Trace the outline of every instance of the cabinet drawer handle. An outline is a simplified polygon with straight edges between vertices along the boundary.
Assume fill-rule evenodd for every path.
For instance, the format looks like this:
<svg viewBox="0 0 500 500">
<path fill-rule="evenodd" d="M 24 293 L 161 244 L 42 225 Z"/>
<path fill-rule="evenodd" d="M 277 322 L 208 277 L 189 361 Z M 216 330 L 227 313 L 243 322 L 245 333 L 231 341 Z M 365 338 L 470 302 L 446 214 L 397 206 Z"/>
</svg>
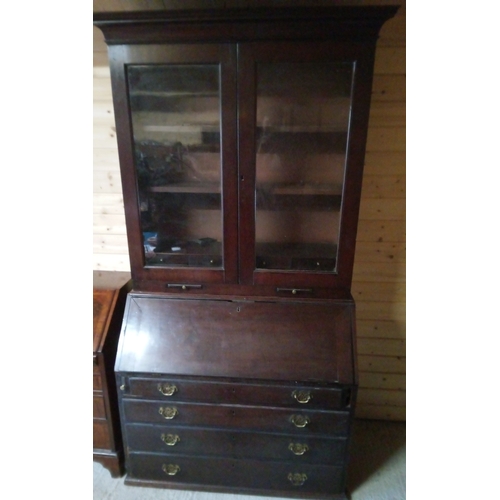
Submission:
<svg viewBox="0 0 500 500">
<path fill-rule="evenodd" d="M 179 436 L 178 435 L 170 434 L 164 434 L 164 432 L 161 436 L 162 441 L 168 446 L 175 446 L 180 440 Z"/>
<path fill-rule="evenodd" d="M 172 419 L 178 414 L 178 410 L 174 407 L 160 407 L 159 410 L 160 415 L 161 415 L 166 419 Z"/>
<path fill-rule="evenodd" d="M 180 466 L 179 466 L 176 464 L 163 464 L 162 469 L 165 473 L 166 474 L 170 476 L 175 476 L 180 470 Z"/>
<path fill-rule="evenodd" d="M 307 426 L 310 422 L 310 420 L 308 416 L 298 415 L 292 415 L 291 420 L 291 421 L 295 426 L 299 428 L 303 428 Z"/>
<path fill-rule="evenodd" d="M 307 475 L 303 473 L 289 473 L 287 477 L 290 482 L 295 486 L 302 486 L 305 482 L 307 479 Z"/>
<path fill-rule="evenodd" d="M 294 390 L 292 393 L 292 397 L 298 402 L 302 404 L 308 403 L 311 399 L 312 397 L 310 391 L 302 390 Z"/>
<path fill-rule="evenodd" d="M 305 454 L 309 449 L 308 445 L 307 444 L 295 443 L 290 443 L 288 447 L 289 450 L 295 455 L 300 456 Z"/>
<path fill-rule="evenodd" d="M 178 390 L 176 386 L 173 384 L 165 383 L 163 384 L 159 383 L 157 387 L 159 391 L 160 392 L 165 396 L 171 396 L 175 394 Z"/>
</svg>

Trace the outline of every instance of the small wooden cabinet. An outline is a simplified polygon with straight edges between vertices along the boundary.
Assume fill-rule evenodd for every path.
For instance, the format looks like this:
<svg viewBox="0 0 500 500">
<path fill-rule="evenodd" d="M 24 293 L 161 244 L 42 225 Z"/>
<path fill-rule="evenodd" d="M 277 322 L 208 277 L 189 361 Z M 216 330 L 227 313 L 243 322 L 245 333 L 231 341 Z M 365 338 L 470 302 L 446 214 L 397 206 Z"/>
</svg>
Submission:
<svg viewBox="0 0 500 500">
<path fill-rule="evenodd" d="M 131 278 L 129 273 L 94 271 L 93 282 L 93 449 L 93 458 L 107 467 L 113 477 L 123 476 L 123 450 L 119 420 L 114 369 L 118 339 L 123 317 L 126 295 L 130 289 Z"/>
<path fill-rule="evenodd" d="M 252 9 L 94 14 L 94 23 L 103 31 L 108 48 L 133 286 L 128 297 L 115 368 L 128 484 L 322 498 L 345 498 L 348 447 L 357 389 L 354 302 L 350 292 L 354 258 L 376 39 L 383 23 L 397 12 L 395 7 L 356 7 Z"/>
</svg>

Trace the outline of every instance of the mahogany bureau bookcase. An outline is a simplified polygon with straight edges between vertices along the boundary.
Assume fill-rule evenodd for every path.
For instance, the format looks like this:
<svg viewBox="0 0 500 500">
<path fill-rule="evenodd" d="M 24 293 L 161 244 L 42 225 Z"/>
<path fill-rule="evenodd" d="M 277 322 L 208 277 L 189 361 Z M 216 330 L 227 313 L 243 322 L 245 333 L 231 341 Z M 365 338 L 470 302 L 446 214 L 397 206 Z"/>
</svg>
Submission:
<svg viewBox="0 0 500 500">
<path fill-rule="evenodd" d="M 133 288 L 128 295 L 115 365 L 127 484 L 296 497 L 345 499 L 349 441 L 356 399 L 355 303 L 350 293 L 376 42 L 381 25 L 396 12 L 396 7 L 353 7 L 160 11 L 94 14 L 94 22 L 103 32 L 108 48 Z"/>
<path fill-rule="evenodd" d="M 113 477 L 123 476 L 123 450 L 118 412 L 116 386 L 114 372 L 114 367 L 117 345 L 124 311 L 126 296 L 131 287 L 131 273 L 102 271 L 93 271 L 93 458 L 107 468 Z"/>
</svg>

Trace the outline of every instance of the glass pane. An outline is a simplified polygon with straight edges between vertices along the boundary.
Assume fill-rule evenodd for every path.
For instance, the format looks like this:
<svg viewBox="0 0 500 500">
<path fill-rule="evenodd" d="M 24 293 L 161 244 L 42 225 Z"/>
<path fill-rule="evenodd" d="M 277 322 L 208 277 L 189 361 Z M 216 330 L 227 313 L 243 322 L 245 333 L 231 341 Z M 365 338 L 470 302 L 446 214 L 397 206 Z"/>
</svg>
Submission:
<svg viewBox="0 0 500 500">
<path fill-rule="evenodd" d="M 256 267 L 261 269 L 335 271 L 336 267 L 347 143 L 350 114 L 353 63 L 262 63 L 257 65 L 256 203 Z"/>
<path fill-rule="evenodd" d="M 220 148 L 220 100 L 219 67 L 215 65 L 133 65 L 128 67 L 128 81 L 140 205 L 141 223 L 146 262 L 150 266 L 169 266 L 222 267 L 221 163 Z"/>
</svg>

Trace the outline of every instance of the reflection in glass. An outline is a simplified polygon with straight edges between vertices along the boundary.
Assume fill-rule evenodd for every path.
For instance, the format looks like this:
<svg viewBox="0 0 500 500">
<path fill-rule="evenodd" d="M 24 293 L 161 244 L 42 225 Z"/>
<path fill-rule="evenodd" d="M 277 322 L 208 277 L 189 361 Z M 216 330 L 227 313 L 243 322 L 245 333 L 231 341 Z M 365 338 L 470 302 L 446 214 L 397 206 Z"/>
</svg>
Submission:
<svg viewBox="0 0 500 500">
<path fill-rule="evenodd" d="M 219 67 L 215 65 L 131 65 L 127 71 L 132 122 L 142 230 L 146 264 L 152 266 L 169 266 L 222 267 L 221 165 L 220 150 L 220 116 Z"/>
<path fill-rule="evenodd" d="M 256 268 L 283 270 L 312 270 L 334 272 L 336 268 L 341 209 L 350 113 L 353 63 L 262 63 L 257 65 L 256 200 Z"/>
</svg>

